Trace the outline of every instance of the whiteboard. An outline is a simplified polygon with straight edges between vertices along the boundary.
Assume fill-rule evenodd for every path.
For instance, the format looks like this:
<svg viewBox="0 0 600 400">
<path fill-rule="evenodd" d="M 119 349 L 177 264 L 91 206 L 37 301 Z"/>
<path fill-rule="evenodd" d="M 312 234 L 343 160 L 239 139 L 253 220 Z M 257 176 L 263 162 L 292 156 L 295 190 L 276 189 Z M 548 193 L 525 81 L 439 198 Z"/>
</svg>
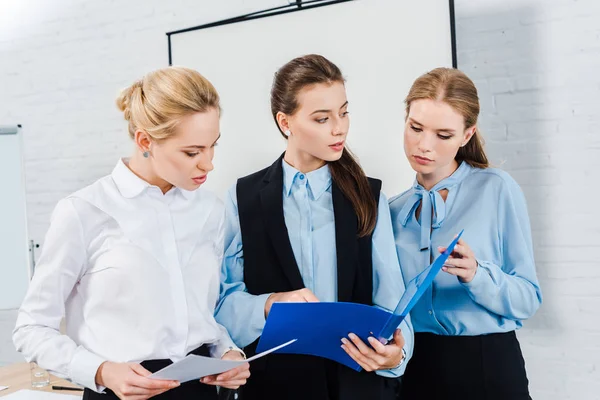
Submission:
<svg viewBox="0 0 600 400">
<path fill-rule="evenodd" d="M 385 194 L 391 196 L 407 189 L 414 181 L 414 173 L 404 155 L 402 136 L 404 125 L 404 100 L 413 81 L 425 72 L 439 66 L 452 67 L 452 46 L 449 0 L 412 1 L 390 0 L 358 0 L 323 7 L 170 35 L 172 64 L 195 68 L 214 84 L 222 98 L 221 140 L 215 155 L 215 167 L 205 186 L 221 195 L 239 178 L 270 165 L 285 149 L 285 144 L 271 116 L 269 95 L 273 76 L 277 69 L 295 57 L 311 53 L 321 54 L 337 64 L 345 75 L 350 115 L 349 147 L 357 156 L 368 175 L 383 180 Z"/>
<path fill-rule="evenodd" d="M 21 131 L 16 127 L 0 126 L 0 182 L 2 182 L 2 194 L 0 198 L 0 309 L 14 309 L 20 306 L 27 290 L 29 279 L 29 265 L 26 211 L 25 186 L 22 151 L 22 142 Z"/>
</svg>

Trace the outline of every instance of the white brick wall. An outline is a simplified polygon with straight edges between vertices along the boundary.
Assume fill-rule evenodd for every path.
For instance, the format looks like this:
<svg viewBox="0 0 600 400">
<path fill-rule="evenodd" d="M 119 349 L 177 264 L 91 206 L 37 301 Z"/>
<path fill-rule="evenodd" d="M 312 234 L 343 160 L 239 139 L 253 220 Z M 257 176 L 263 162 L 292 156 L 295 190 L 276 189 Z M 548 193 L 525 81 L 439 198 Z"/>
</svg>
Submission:
<svg viewBox="0 0 600 400">
<path fill-rule="evenodd" d="M 597 259 L 600 248 L 600 212 L 596 202 L 600 180 L 600 74 L 600 3 L 592 0 L 492 0 L 478 1 L 456 0 L 458 56 L 459 67 L 474 79 L 479 89 L 482 107 L 481 125 L 492 161 L 511 173 L 521 185 L 528 200 L 538 272 L 544 295 L 544 305 L 519 334 L 526 360 L 533 398 L 546 400 L 585 399 L 600 399 L 600 264 Z"/>
<path fill-rule="evenodd" d="M 520 333 L 534 399 L 600 399 L 600 266 L 597 260 L 600 237 L 600 212 L 595 204 L 596 185 L 600 180 L 600 114 L 598 99 L 600 85 L 600 3 L 594 0 L 456 0 L 459 67 L 474 79 L 479 88 L 483 108 L 481 122 L 492 161 L 511 173 L 521 183 L 529 202 L 539 274 L 545 298 L 543 307 Z M 120 113 L 113 107 L 116 91 L 144 73 L 167 64 L 165 32 L 276 5 L 287 3 L 283 0 L 169 0 L 92 1 L 74 0 L 0 0 L 0 122 L 24 124 L 29 236 L 41 242 L 48 225 L 49 214 L 58 199 L 109 172 L 118 156 L 129 154 L 130 145 Z"/>
<path fill-rule="evenodd" d="M 130 154 L 131 146 L 123 119 L 114 102 L 118 89 L 126 86 L 150 70 L 168 65 L 167 41 L 166 32 L 234 16 L 287 3 L 281 0 L 172 0 L 100 1 L 68 0 L 0 0 L 0 122 L 23 124 L 26 167 L 27 201 L 30 237 L 41 243 L 48 226 L 50 213 L 60 198 L 110 172 L 118 157 Z"/>
</svg>

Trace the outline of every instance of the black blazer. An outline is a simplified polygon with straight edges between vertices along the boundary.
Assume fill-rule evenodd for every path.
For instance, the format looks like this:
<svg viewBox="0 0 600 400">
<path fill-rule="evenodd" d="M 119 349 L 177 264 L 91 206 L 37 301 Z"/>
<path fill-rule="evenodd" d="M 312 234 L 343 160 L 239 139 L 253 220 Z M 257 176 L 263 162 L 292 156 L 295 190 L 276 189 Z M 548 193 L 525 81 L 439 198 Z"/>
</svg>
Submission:
<svg viewBox="0 0 600 400">
<path fill-rule="evenodd" d="M 305 287 L 291 247 L 283 211 L 283 179 L 282 156 L 269 167 L 246 177 L 239 179 L 237 183 L 237 199 L 244 257 L 244 281 L 249 293 L 256 295 L 274 292 L 285 292 L 301 289 Z M 313 356 L 274 354 L 253 362 L 251 366 L 251 376 L 247 384 L 240 389 L 240 400 L 294 399 L 315 400 L 393 399 L 392 393 L 396 380 L 382 378 L 374 373 L 358 372 L 334 362 Z M 357 217 L 352 205 L 333 182 L 332 191 L 335 225 L 337 261 L 338 301 L 354 302 L 372 305 L 373 272 L 372 261 L 372 235 L 359 238 L 357 234 Z M 382 181 L 369 179 L 374 198 L 378 201 Z M 256 353 L 258 340 L 244 349 L 248 357 Z"/>
</svg>

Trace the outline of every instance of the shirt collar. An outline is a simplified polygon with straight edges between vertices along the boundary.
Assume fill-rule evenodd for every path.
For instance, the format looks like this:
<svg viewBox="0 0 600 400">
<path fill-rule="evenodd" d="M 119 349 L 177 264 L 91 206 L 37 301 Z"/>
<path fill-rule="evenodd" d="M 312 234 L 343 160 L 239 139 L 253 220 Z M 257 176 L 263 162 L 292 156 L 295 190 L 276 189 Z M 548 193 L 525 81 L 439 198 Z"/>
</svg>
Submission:
<svg viewBox="0 0 600 400">
<path fill-rule="evenodd" d="M 132 198 L 137 196 L 151 185 L 133 173 L 126 164 L 129 160 L 125 159 L 120 159 L 112 172 L 111 176 L 122 196 L 126 198 Z"/>
<path fill-rule="evenodd" d="M 453 174 L 436 184 L 431 190 L 427 190 L 415 180 L 412 190 L 412 193 L 400 211 L 398 217 L 402 225 L 406 226 L 409 219 L 413 214 L 417 208 L 419 203 L 422 203 L 421 213 L 420 236 L 420 251 L 429 250 L 429 252 L 425 253 L 424 265 L 428 265 L 429 261 L 431 246 L 431 235 L 432 229 L 440 228 L 446 217 L 446 204 L 439 192 L 441 190 L 446 189 L 450 190 L 461 182 L 470 174 L 473 169 L 468 163 L 462 162 Z"/>
<path fill-rule="evenodd" d="M 305 174 L 290 165 L 284 160 L 282 160 L 283 171 L 284 175 L 284 194 L 289 197 L 294 183 L 300 181 L 302 176 L 306 179 L 306 183 L 312 193 L 314 200 L 318 200 L 322 194 L 330 188 L 331 184 L 331 173 L 327 164 L 318 169 Z"/>
<path fill-rule="evenodd" d="M 141 194 L 146 189 L 153 186 L 133 173 L 128 166 L 128 159 L 120 159 L 111 174 L 113 180 L 122 196 L 126 198 L 133 198 Z M 174 187 L 174 188 L 170 190 L 175 190 L 188 200 L 193 198 L 195 192 Z"/>
<path fill-rule="evenodd" d="M 460 183 L 464 178 L 470 174 L 473 169 L 468 163 L 463 161 L 455 171 L 451 175 L 437 183 L 434 187 L 429 190 L 429 192 L 435 192 L 444 189 L 448 189 Z M 413 185 L 413 189 L 417 191 L 426 191 L 423 186 L 420 185 L 416 179 L 415 180 Z"/>
<path fill-rule="evenodd" d="M 189 191 L 178 187 L 174 188 L 187 200 L 189 200 L 193 199 L 196 193 L 197 189 L 193 191 Z"/>
<path fill-rule="evenodd" d="M 433 221 L 433 228 L 440 227 L 445 217 L 445 208 L 446 204 L 439 193 L 440 190 L 445 189 L 450 190 L 461 182 L 470 174 L 473 169 L 468 163 L 462 162 L 454 173 L 436 184 L 432 189 L 428 191 L 415 180 L 413 186 L 409 192 L 410 196 L 400 211 L 398 217 L 403 226 L 406 226 L 409 219 L 415 211 L 418 205 L 423 198 L 434 210 Z"/>
</svg>

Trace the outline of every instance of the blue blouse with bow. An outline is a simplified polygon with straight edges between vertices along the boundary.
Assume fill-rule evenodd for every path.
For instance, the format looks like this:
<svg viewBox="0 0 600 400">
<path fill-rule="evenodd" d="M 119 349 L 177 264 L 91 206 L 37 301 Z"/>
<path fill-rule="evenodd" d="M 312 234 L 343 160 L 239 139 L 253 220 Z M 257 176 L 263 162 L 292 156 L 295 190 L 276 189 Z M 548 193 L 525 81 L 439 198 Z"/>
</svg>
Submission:
<svg viewBox="0 0 600 400">
<path fill-rule="evenodd" d="M 461 283 L 458 278 L 442 271 L 411 312 L 411 317 L 415 332 L 429 332 L 441 335 L 477 335 L 512 331 L 521 327 L 523 320 L 532 316 L 541 304 L 542 297 L 535 270 L 530 227 L 525 198 L 518 184 L 505 172 L 492 168 L 485 169 L 473 168 L 464 161 L 455 172 L 428 191 L 416 182 L 412 188 L 390 200 L 390 206 L 398 256 L 405 282 L 408 282 L 429 265 L 432 259 L 438 256 L 437 246 L 447 246 L 456 234 L 464 229 L 463 239 L 472 249 L 479 264 L 474 279 L 468 283 Z M 445 203 L 438 191 L 449 190 Z M 422 202 L 421 215 L 418 219 L 414 213 Z"/>
</svg>

